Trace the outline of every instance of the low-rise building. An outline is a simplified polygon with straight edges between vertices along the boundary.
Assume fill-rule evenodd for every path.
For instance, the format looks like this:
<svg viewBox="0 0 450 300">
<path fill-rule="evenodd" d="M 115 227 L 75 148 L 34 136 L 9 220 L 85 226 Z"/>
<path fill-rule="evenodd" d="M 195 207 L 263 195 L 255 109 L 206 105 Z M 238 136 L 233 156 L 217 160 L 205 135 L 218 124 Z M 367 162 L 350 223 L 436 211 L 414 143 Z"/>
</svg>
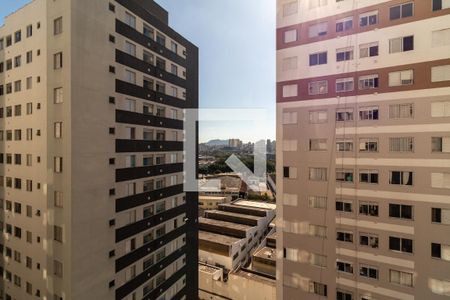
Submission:
<svg viewBox="0 0 450 300">
<path fill-rule="evenodd" d="M 275 205 L 257 201 L 242 200 L 238 200 L 231 203 L 218 205 L 218 209 L 205 211 L 205 218 L 199 218 L 199 261 L 221 267 L 229 271 L 235 270 L 241 267 L 249 265 L 253 251 L 258 248 L 261 243 L 270 230 L 269 226 L 275 215 Z"/>
<path fill-rule="evenodd" d="M 199 196 L 199 209 L 205 210 L 218 209 L 218 205 L 230 202 L 230 197 L 218 196 Z"/>
<path fill-rule="evenodd" d="M 276 300 L 276 284 L 274 278 L 249 270 L 244 269 L 240 269 L 227 275 L 224 274 L 222 268 L 203 264 L 199 264 L 199 299 L 204 300 Z"/>
</svg>

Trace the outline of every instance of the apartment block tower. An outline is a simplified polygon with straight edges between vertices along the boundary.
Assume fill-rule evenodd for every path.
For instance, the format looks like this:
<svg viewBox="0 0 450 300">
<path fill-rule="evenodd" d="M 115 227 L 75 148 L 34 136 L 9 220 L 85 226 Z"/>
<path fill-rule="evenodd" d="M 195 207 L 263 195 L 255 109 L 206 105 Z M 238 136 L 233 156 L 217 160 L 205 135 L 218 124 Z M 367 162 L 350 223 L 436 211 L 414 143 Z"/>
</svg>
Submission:
<svg viewBox="0 0 450 300">
<path fill-rule="evenodd" d="M 450 294 L 450 2 L 446 0 L 299 0 L 277 0 L 277 160 L 278 228 L 277 299 L 331 299 L 346 300 L 403 299 L 447 299 Z"/>
<path fill-rule="evenodd" d="M 198 107 L 198 48 L 168 26 L 168 13 L 152 0 L 34 0 L 6 18 L 0 32 L 0 222 L 1 229 L 0 248 L 1 299 L 153 299 L 195 299 L 197 292 L 197 194 L 184 192 L 184 138 L 187 128 L 183 127 L 185 109 Z"/>
</svg>

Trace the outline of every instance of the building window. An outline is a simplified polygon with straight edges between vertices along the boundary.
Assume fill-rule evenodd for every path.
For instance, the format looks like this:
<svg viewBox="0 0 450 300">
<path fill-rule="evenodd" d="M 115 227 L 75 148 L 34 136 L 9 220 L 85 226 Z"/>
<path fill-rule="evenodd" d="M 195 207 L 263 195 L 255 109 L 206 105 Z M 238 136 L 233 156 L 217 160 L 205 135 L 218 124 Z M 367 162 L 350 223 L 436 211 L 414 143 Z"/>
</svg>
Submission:
<svg viewBox="0 0 450 300">
<path fill-rule="evenodd" d="M 308 206 L 309 208 L 326 209 L 327 205 L 327 197 L 325 196 L 308 196 Z"/>
<path fill-rule="evenodd" d="M 309 142 L 309 150 L 312 151 L 326 151 L 327 149 L 327 139 L 310 139 Z"/>
<path fill-rule="evenodd" d="M 55 122 L 54 125 L 54 137 L 58 139 L 62 138 L 62 122 Z"/>
<path fill-rule="evenodd" d="M 336 148 L 338 152 L 352 152 L 353 150 L 353 140 L 337 139 L 336 142 Z"/>
<path fill-rule="evenodd" d="M 291 43 L 297 41 L 298 37 L 298 34 L 296 29 L 292 29 L 284 32 L 283 39 L 284 43 Z"/>
<path fill-rule="evenodd" d="M 337 231 L 336 239 L 339 241 L 353 243 L 353 234 L 352 232 L 344 231 Z"/>
<path fill-rule="evenodd" d="M 353 170 L 345 169 L 336 169 L 336 181 L 341 182 L 353 182 Z"/>
<path fill-rule="evenodd" d="M 431 81 L 434 82 L 450 81 L 450 65 L 444 65 L 442 66 L 436 66 L 431 68 Z"/>
<path fill-rule="evenodd" d="M 445 245 L 436 243 L 432 243 L 431 246 L 431 257 L 441 259 L 445 261 L 450 261 L 450 245 Z"/>
<path fill-rule="evenodd" d="M 432 47 L 441 47 L 450 45 L 450 28 L 446 28 L 444 29 L 432 31 Z"/>
<path fill-rule="evenodd" d="M 54 69 L 61 69 L 63 66 L 63 56 L 62 52 L 60 52 L 55 54 L 54 55 Z"/>
<path fill-rule="evenodd" d="M 447 225 L 450 224 L 450 209 L 434 208 L 432 208 L 431 213 L 431 219 L 432 223 L 445 224 Z"/>
<path fill-rule="evenodd" d="M 407 185 L 409 186 L 413 185 L 413 173 L 409 171 L 390 171 L 390 174 L 389 183 L 393 185 Z"/>
<path fill-rule="evenodd" d="M 54 225 L 53 227 L 54 229 L 54 240 L 62 243 L 63 241 L 63 231 L 62 227 Z"/>
<path fill-rule="evenodd" d="M 124 103 L 125 105 L 124 110 L 134 112 L 136 112 L 136 101 L 131 99 L 125 99 L 125 103 Z"/>
<path fill-rule="evenodd" d="M 376 170 L 360 170 L 359 175 L 359 179 L 360 183 L 367 183 L 378 184 L 378 176 L 379 178 L 378 171 Z"/>
<path fill-rule="evenodd" d="M 403 4 L 390 7 L 390 20 L 396 20 L 402 18 L 410 17 L 413 16 L 413 3 L 411 2 L 409 3 L 405 3 Z"/>
<path fill-rule="evenodd" d="M 336 32 L 341 32 L 351 30 L 353 27 L 353 17 L 348 17 L 336 21 Z"/>
<path fill-rule="evenodd" d="M 379 239 L 377 235 L 365 233 L 360 233 L 360 245 L 363 246 L 367 246 L 373 248 L 378 248 L 379 246 Z"/>
<path fill-rule="evenodd" d="M 359 15 L 359 23 L 360 27 L 364 27 L 368 26 L 375 25 L 378 23 L 378 11 L 373 11 L 365 13 Z"/>
<path fill-rule="evenodd" d="M 59 191 L 55 191 L 54 194 L 54 206 L 57 207 L 62 208 L 63 206 L 63 193 Z"/>
<path fill-rule="evenodd" d="M 337 62 L 353 60 L 353 47 L 347 47 L 345 48 L 341 48 L 336 50 L 336 60 Z"/>
<path fill-rule="evenodd" d="M 310 25 L 308 29 L 308 34 L 309 38 L 311 38 L 323 36 L 327 34 L 328 28 L 328 23 L 326 22 L 321 22 L 323 23 L 313 24 L 315 25 Z"/>
<path fill-rule="evenodd" d="M 337 109 L 336 112 L 336 121 L 353 121 L 353 109 L 351 108 L 347 108 L 345 109 Z"/>
<path fill-rule="evenodd" d="M 63 161 L 62 157 L 55 157 L 54 160 L 54 169 L 55 173 L 62 173 L 62 172 L 63 164 L 62 166 Z"/>
<path fill-rule="evenodd" d="M 310 124 L 314 124 L 327 123 L 328 119 L 328 114 L 326 110 L 322 110 L 318 111 L 310 111 L 309 114 L 309 120 Z"/>
<path fill-rule="evenodd" d="M 431 187 L 433 188 L 450 189 L 450 173 L 431 173 Z"/>
<path fill-rule="evenodd" d="M 57 88 L 55 88 L 54 91 L 53 95 L 54 99 L 54 103 L 57 104 L 63 103 L 63 88 L 61 87 Z"/>
<path fill-rule="evenodd" d="M 399 271 L 397 270 L 392 270 L 391 268 L 389 275 L 390 276 L 389 279 L 391 283 L 397 284 L 409 287 L 413 287 L 413 273 Z"/>
<path fill-rule="evenodd" d="M 53 274 L 58 277 L 62 278 L 63 276 L 63 264 L 60 262 L 56 260 L 54 260 L 53 267 L 54 267 Z"/>
<path fill-rule="evenodd" d="M 414 50 L 414 36 L 404 36 L 406 37 L 402 37 L 391 39 L 389 41 L 389 53 L 394 53 L 410 51 Z"/>
<path fill-rule="evenodd" d="M 450 137 L 432 137 L 432 152 L 437 153 L 450 153 Z"/>
<path fill-rule="evenodd" d="M 389 118 L 392 119 L 413 118 L 414 108 L 414 104 L 410 103 L 405 103 L 407 104 L 394 104 L 389 106 Z"/>
<path fill-rule="evenodd" d="M 358 47 L 360 47 L 360 58 L 373 57 L 378 56 L 379 52 L 379 47 L 378 42 L 375 42 L 371 43 L 362 44 Z"/>
<path fill-rule="evenodd" d="M 375 107 L 363 107 L 359 108 L 359 116 L 360 120 L 378 120 L 379 118 L 379 110 L 378 106 L 373 106 Z"/>
<path fill-rule="evenodd" d="M 310 82 L 308 83 L 308 87 L 309 95 L 313 95 L 326 94 L 328 93 L 328 81 L 326 80 L 322 80 L 324 81 L 318 81 Z"/>
<path fill-rule="evenodd" d="M 372 138 L 361 138 L 359 141 L 359 151 L 362 152 L 378 152 L 378 139 Z"/>
<path fill-rule="evenodd" d="M 392 138 L 389 138 L 389 148 L 390 152 L 413 152 L 414 148 L 414 138 L 412 137 L 396 137 Z"/>
<path fill-rule="evenodd" d="M 156 42 L 161 45 L 165 47 L 166 41 L 166 40 L 165 36 L 158 32 L 156 34 Z"/>
<path fill-rule="evenodd" d="M 450 1 L 448 0 L 432 0 L 432 5 L 433 11 L 436 11 L 450 8 Z"/>
<path fill-rule="evenodd" d="M 354 89 L 354 78 L 352 77 L 348 77 L 350 78 L 344 78 L 336 79 L 336 91 L 337 93 L 342 92 L 346 92 L 353 91 Z"/>
<path fill-rule="evenodd" d="M 282 90 L 282 96 L 283 98 L 292 97 L 296 97 L 298 94 L 298 85 L 296 84 L 292 84 L 288 85 L 283 85 Z"/>
<path fill-rule="evenodd" d="M 171 41 L 171 51 L 175 53 L 178 53 L 178 44 L 173 41 Z"/>
<path fill-rule="evenodd" d="M 378 268 L 371 266 L 364 265 L 360 265 L 360 267 L 359 272 L 360 276 L 369 278 L 374 279 L 378 279 L 379 275 L 379 273 Z"/>
<path fill-rule="evenodd" d="M 326 51 L 324 52 L 317 53 L 311 54 L 309 56 L 309 65 L 312 66 L 324 64 L 327 64 L 327 53 Z"/>
<path fill-rule="evenodd" d="M 14 92 L 20 92 L 21 90 L 21 80 L 17 80 L 19 81 L 15 81 L 14 84 Z"/>
<path fill-rule="evenodd" d="M 403 252 L 408 253 L 413 253 L 413 240 L 405 238 L 395 237 L 390 236 L 389 239 L 389 249 L 395 251 Z"/>
<path fill-rule="evenodd" d="M 129 70 L 125 70 L 125 81 L 132 84 L 136 84 L 136 73 Z"/>
<path fill-rule="evenodd" d="M 297 178 L 297 168 L 293 167 L 285 167 L 287 166 L 283 167 L 283 176 L 284 178 L 295 179 Z"/>
<path fill-rule="evenodd" d="M 19 30 L 15 32 L 14 37 L 14 39 L 15 37 L 14 42 L 17 43 L 21 41 L 21 30 Z"/>
<path fill-rule="evenodd" d="M 125 23 L 129 26 L 133 28 L 136 28 L 136 18 L 131 14 L 127 12 L 125 12 Z"/>
<path fill-rule="evenodd" d="M 379 86 L 379 78 L 378 74 L 374 74 L 372 75 L 360 76 L 358 79 L 358 86 L 360 90 L 364 90 L 378 88 Z"/>
<path fill-rule="evenodd" d="M 131 43 L 127 41 L 125 41 L 125 52 L 130 55 L 135 56 L 136 56 L 136 45 Z"/>
<path fill-rule="evenodd" d="M 309 168 L 309 180 L 316 181 L 327 181 L 327 168 Z"/>
<path fill-rule="evenodd" d="M 285 17 L 293 15 L 297 13 L 298 11 L 298 1 L 296 0 L 294 1 L 293 1 L 283 4 L 283 17 Z"/>
<path fill-rule="evenodd" d="M 297 112 L 284 112 L 283 115 L 283 125 L 293 124 L 297 124 Z"/>
<path fill-rule="evenodd" d="M 341 290 L 338 289 L 336 292 L 336 300 L 353 300 L 353 294 L 350 292 L 345 291 Z M 352 271 L 351 273 L 353 273 Z"/>
<path fill-rule="evenodd" d="M 412 220 L 413 218 L 413 206 L 409 205 L 393 204 L 389 204 L 389 216 L 393 218 L 397 218 L 404 219 Z"/>
<path fill-rule="evenodd" d="M 152 28 L 149 26 L 145 24 L 143 26 L 143 32 L 144 36 L 145 36 L 152 39 L 153 41 L 154 39 L 154 32 L 153 28 Z"/>
<path fill-rule="evenodd" d="M 63 24 L 62 20 L 63 21 L 62 17 L 60 17 L 54 20 L 54 35 L 57 35 L 62 33 L 63 31 Z"/>
<path fill-rule="evenodd" d="M 377 203 L 369 202 L 360 202 L 359 205 L 359 213 L 362 215 L 377 217 L 378 217 L 379 213 L 379 207 Z"/>
<path fill-rule="evenodd" d="M 336 263 L 336 267 L 338 271 L 349 273 L 353 274 L 353 265 L 350 263 L 341 261 L 337 261 Z"/>
<path fill-rule="evenodd" d="M 318 295 L 327 297 L 327 285 L 321 283 L 310 281 L 309 286 L 309 292 Z"/>
<path fill-rule="evenodd" d="M 339 200 L 341 201 L 336 200 L 335 207 L 336 211 L 345 212 L 351 212 L 353 211 L 352 206 L 352 201 L 348 200 Z"/>
<path fill-rule="evenodd" d="M 17 68 L 21 66 L 21 56 L 19 55 L 20 56 L 16 56 L 14 59 L 14 67 Z"/>
<path fill-rule="evenodd" d="M 32 51 L 28 51 L 26 54 L 26 62 L 27 64 L 32 62 Z"/>
</svg>

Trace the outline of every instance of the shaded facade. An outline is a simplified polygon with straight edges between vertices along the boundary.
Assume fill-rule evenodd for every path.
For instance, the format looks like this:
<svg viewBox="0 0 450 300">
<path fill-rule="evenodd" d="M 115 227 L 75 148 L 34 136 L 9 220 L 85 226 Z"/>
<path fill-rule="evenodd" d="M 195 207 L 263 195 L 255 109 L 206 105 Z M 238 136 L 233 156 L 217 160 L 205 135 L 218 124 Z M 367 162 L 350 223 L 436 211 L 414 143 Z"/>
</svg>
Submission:
<svg viewBox="0 0 450 300">
<path fill-rule="evenodd" d="M 1 151 L 0 155 L 2 212 L 2 292 L 4 299 L 26 299 L 31 296 L 45 299 L 191 299 L 197 296 L 197 263 L 189 265 L 198 260 L 196 219 L 198 202 L 196 193 L 185 193 L 183 187 L 184 109 L 198 107 L 198 49 L 168 26 L 168 13 L 153 1 L 70 1 L 53 1 L 35 0 L 6 18 L 4 26 L 0 27 L 0 93 Z"/>
<path fill-rule="evenodd" d="M 450 123 L 450 10 L 447 1 L 333 1 L 319 0 L 301 1 L 279 0 L 277 4 L 277 155 L 278 228 L 277 235 L 277 291 L 279 299 L 442 299 L 449 295 L 450 282 L 448 217 L 450 212 L 450 151 L 448 147 Z"/>
</svg>

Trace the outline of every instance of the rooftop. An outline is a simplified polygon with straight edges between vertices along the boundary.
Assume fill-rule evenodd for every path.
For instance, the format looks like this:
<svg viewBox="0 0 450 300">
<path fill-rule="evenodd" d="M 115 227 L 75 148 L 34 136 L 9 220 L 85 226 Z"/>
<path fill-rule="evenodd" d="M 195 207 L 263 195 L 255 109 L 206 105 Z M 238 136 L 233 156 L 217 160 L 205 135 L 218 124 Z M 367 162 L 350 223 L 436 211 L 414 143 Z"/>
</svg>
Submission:
<svg viewBox="0 0 450 300">
<path fill-rule="evenodd" d="M 267 247 L 264 247 L 254 253 L 253 256 L 256 257 L 261 258 L 265 260 L 269 260 L 275 262 L 276 260 L 276 253 L 275 249 Z"/>
<path fill-rule="evenodd" d="M 275 210 L 276 208 L 276 204 L 272 203 L 265 202 L 261 201 L 255 201 L 240 199 L 237 200 L 233 202 L 233 204 L 234 205 L 249 207 L 258 209 L 271 210 Z"/>
<path fill-rule="evenodd" d="M 209 224 L 211 225 L 220 226 L 225 228 L 229 228 L 242 231 L 245 231 L 251 228 L 252 228 L 252 226 L 234 223 L 232 222 L 223 221 L 219 220 L 211 219 L 200 217 L 199 219 L 199 223 Z"/>
<path fill-rule="evenodd" d="M 221 268 L 209 265 L 201 264 L 199 264 L 199 270 L 208 273 L 213 274 L 221 270 Z"/>
<path fill-rule="evenodd" d="M 200 229 L 199 234 L 199 240 L 203 240 L 214 243 L 223 245 L 230 246 L 242 240 L 242 239 L 231 237 L 224 235 L 213 233 L 202 231 Z"/>
<path fill-rule="evenodd" d="M 236 217 L 251 220 L 259 220 L 264 217 L 255 216 L 244 214 L 237 213 L 224 211 L 218 210 L 210 210 L 206 213 L 211 214 L 217 214 L 221 215 L 228 216 Z"/>
<path fill-rule="evenodd" d="M 219 196 L 208 196 L 200 195 L 199 198 L 199 200 L 213 200 L 222 201 L 227 199 L 227 197 Z"/>
<path fill-rule="evenodd" d="M 250 279 L 266 284 L 270 285 L 275 286 L 276 284 L 275 278 L 265 275 L 256 273 L 257 272 L 251 272 L 241 269 L 238 270 L 238 271 L 234 273 L 235 275 L 243 277 Z"/>
</svg>

